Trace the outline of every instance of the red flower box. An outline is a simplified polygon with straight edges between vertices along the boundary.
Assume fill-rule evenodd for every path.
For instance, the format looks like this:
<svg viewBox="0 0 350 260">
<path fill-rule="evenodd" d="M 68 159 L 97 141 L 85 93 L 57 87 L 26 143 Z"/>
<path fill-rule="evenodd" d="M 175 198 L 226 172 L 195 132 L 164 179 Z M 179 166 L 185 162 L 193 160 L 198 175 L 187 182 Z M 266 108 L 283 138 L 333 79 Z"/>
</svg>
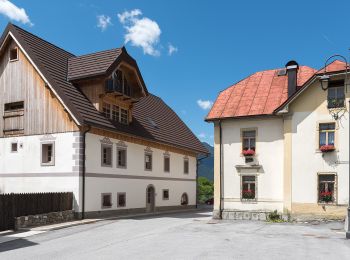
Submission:
<svg viewBox="0 0 350 260">
<path fill-rule="evenodd" d="M 330 152 L 335 150 L 335 146 L 333 145 L 322 145 L 320 148 L 321 151 L 324 152 Z"/>
<path fill-rule="evenodd" d="M 242 153 L 244 156 L 254 156 L 255 155 L 255 151 L 251 149 L 247 149 L 249 150 L 243 150 Z"/>
<path fill-rule="evenodd" d="M 333 199 L 332 192 L 320 192 L 320 196 L 321 202 L 331 202 Z"/>
</svg>

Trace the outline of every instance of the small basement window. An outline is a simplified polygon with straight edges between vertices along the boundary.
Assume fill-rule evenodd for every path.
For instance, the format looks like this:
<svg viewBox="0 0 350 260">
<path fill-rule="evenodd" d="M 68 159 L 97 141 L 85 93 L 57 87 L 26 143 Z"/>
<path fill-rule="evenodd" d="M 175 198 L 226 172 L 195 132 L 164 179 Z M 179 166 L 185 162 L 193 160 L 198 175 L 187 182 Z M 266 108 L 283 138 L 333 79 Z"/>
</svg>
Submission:
<svg viewBox="0 0 350 260">
<path fill-rule="evenodd" d="M 163 192 L 163 200 L 169 200 L 169 190 L 168 189 L 164 189 Z"/>
<path fill-rule="evenodd" d="M 18 48 L 16 47 L 11 49 L 10 50 L 10 54 L 9 52 L 10 60 L 11 61 L 17 61 L 18 59 Z"/>
<path fill-rule="evenodd" d="M 18 144 L 16 143 L 11 143 L 11 152 L 18 152 Z"/>
<path fill-rule="evenodd" d="M 41 164 L 44 166 L 50 166 L 54 165 L 54 143 L 44 143 L 42 144 L 41 145 Z"/>
<path fill-rule="evenodd" d="M 112 197 L 111 193 L 103 193 L 101 196 L 102 204 L 102 208 L 110 208 L 112 205 Z"/>
<path fill-rule="evenodd" d="M 118 193 L 117 195 L 118 207 L 125 207 L 126 205 L 126 193 Z"/>
</svg>

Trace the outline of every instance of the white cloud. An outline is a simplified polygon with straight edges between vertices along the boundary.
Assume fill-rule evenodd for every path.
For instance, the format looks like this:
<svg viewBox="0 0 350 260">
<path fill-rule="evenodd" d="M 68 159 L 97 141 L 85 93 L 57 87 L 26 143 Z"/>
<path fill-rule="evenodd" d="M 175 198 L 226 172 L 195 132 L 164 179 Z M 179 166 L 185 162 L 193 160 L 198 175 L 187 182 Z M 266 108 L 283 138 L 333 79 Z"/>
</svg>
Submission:
<svg viewBox="0 0 350 260">
<path fill-rule="evenodd" d="M 20 8 L 9 1 L 7 0 L 0 0 L 0 14 L 1 14 L 7 17 L 11 20 L 12 20 L 33 26 L 33 24 L 30 20 L 24 8 Z"/>
<path fill-rule="evenodd" d="M 111 21 L 111 17 L 104 15 L 101 15 L 97 16 L 97 27 L 101 28 L 101 31 L 105 31 L 106 30 L 108 26 L 112 25 Z"/>
<path fill-rule="evenodd" d="M 172 54 L 177 52 L 178 50 L 178 48 L 174 46 L 170 43 L 168 45 L 168 55 L 171 56 Z"/>
<path fill-rule="evenodd" d="M 197 102 L 198 106 L 204 110 L 207 110 L 211 108 L 213 104 L 213 102 L 209 100 L 202 100 L 201 99 L 197 100 Z"/>
<path fill-rule="evenodd" d="M 206 134 L 205 133 L 201 133 L 197 136 L 201 139 L 202 139 L 206 138 Z"/>
<path fill-rule="evenodd" d="M 133 46 L 140 47 L 143 49 L 144 54 L 155 56 L 159 56 L 160 54 L 159 50 L 156 49 L 156 45 L 157 45 L 160 39 L 161 30 L 158 24 L 154 21 L 146 17 L 139 17 L 143 14 L 139 9 L 135 9 L 130 12 L 126 11 L 121 14 L 118 14 L 119 21 L 123 24 L 125 29 L 126 29 L 126 33 L 124 37 L 126 43 L 130 42 Z"/>
</svg>

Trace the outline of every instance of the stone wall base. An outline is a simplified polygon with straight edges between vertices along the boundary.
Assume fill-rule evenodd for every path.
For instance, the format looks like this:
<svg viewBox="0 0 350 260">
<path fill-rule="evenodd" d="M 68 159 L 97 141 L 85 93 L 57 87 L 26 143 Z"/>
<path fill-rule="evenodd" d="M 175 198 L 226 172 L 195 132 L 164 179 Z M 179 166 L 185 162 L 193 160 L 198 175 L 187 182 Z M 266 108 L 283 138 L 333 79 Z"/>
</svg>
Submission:
<svg viewBox="0 0 350 260">
<path fill-rule="evenodd" d="M 70 221 L 74 220 L 74 212 L 73 210 L 69 210 L 67 211 L 58 212 L 54 212 L 43 214 L 32 215 L 17 217 L 15 219 L 15 230 L 32 227 L 46 225 L 53 224 Z"/>
<path fill-rule="evenodd" d="M 266 221 L 268 216 L 269 212 L 263 211 L 248 211 L 228 210 L 224 210 L 222 213 L 222 219 L 227 220 L 247 220 L 262 221 Z"/>
<path fill-rule="evenodd" d="M 85 212 L 85 218 L 100 218 L 115 217 L 131 215 L 135 215 L 148 213 L 152 214 L 153 213 L 155 214 L 163 212 L 166 213 L 166 212 L 179 211 L 179 212 L 184 211 L 195 209 L 197 207 L 194 205 L 186 205 L 182 206 L 170 206 L 156 207 L 154 212 L 147 212 L 145 208 L 120 209 L 115 210 L 111 210 L 91 211 Z M 78 220 L 82 218 L 81 212 L 77 212 L 76 214 L 75 212 L 75 216 Z"/>
</svg>

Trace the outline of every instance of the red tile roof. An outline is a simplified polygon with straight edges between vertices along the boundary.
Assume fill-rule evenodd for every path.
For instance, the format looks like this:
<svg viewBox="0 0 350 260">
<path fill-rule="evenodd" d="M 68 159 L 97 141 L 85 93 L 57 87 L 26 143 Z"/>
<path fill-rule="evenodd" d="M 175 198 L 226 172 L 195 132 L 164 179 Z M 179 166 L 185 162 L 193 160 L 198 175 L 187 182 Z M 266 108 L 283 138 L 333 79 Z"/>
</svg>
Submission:
<svg viewBox="0 0 350 260">
<path fill-rule="evenodd" d="M 288 98 L 288 90 L 287 75 L 282 76 L 278 76 L 278 72 L 282 69 L 274 69 L 254 73 L 250 76 L 228 88 L 220 93 L 206 119 L 208 121 L 221 118 L 240 117 L 262 115 L 271 115 L 275 109 L 285 102 Z M 297 85 L 300 87 L 315 74 L 316 70 L 307 66 L 300 66 L 298 72 Z"/>
<path fill-rule="evenodd" d="M 316 74 L 322 74 L 326 71 L 326 73 L 341 71 L 345 70 L 346 68 L 346 63 L 342 61 L 338 60 L 334 60 L 334 61 L 326 66 L 326 70 L 325 69 L 324 67 L 316 72 L 318 73 Z"/>
</svg>

